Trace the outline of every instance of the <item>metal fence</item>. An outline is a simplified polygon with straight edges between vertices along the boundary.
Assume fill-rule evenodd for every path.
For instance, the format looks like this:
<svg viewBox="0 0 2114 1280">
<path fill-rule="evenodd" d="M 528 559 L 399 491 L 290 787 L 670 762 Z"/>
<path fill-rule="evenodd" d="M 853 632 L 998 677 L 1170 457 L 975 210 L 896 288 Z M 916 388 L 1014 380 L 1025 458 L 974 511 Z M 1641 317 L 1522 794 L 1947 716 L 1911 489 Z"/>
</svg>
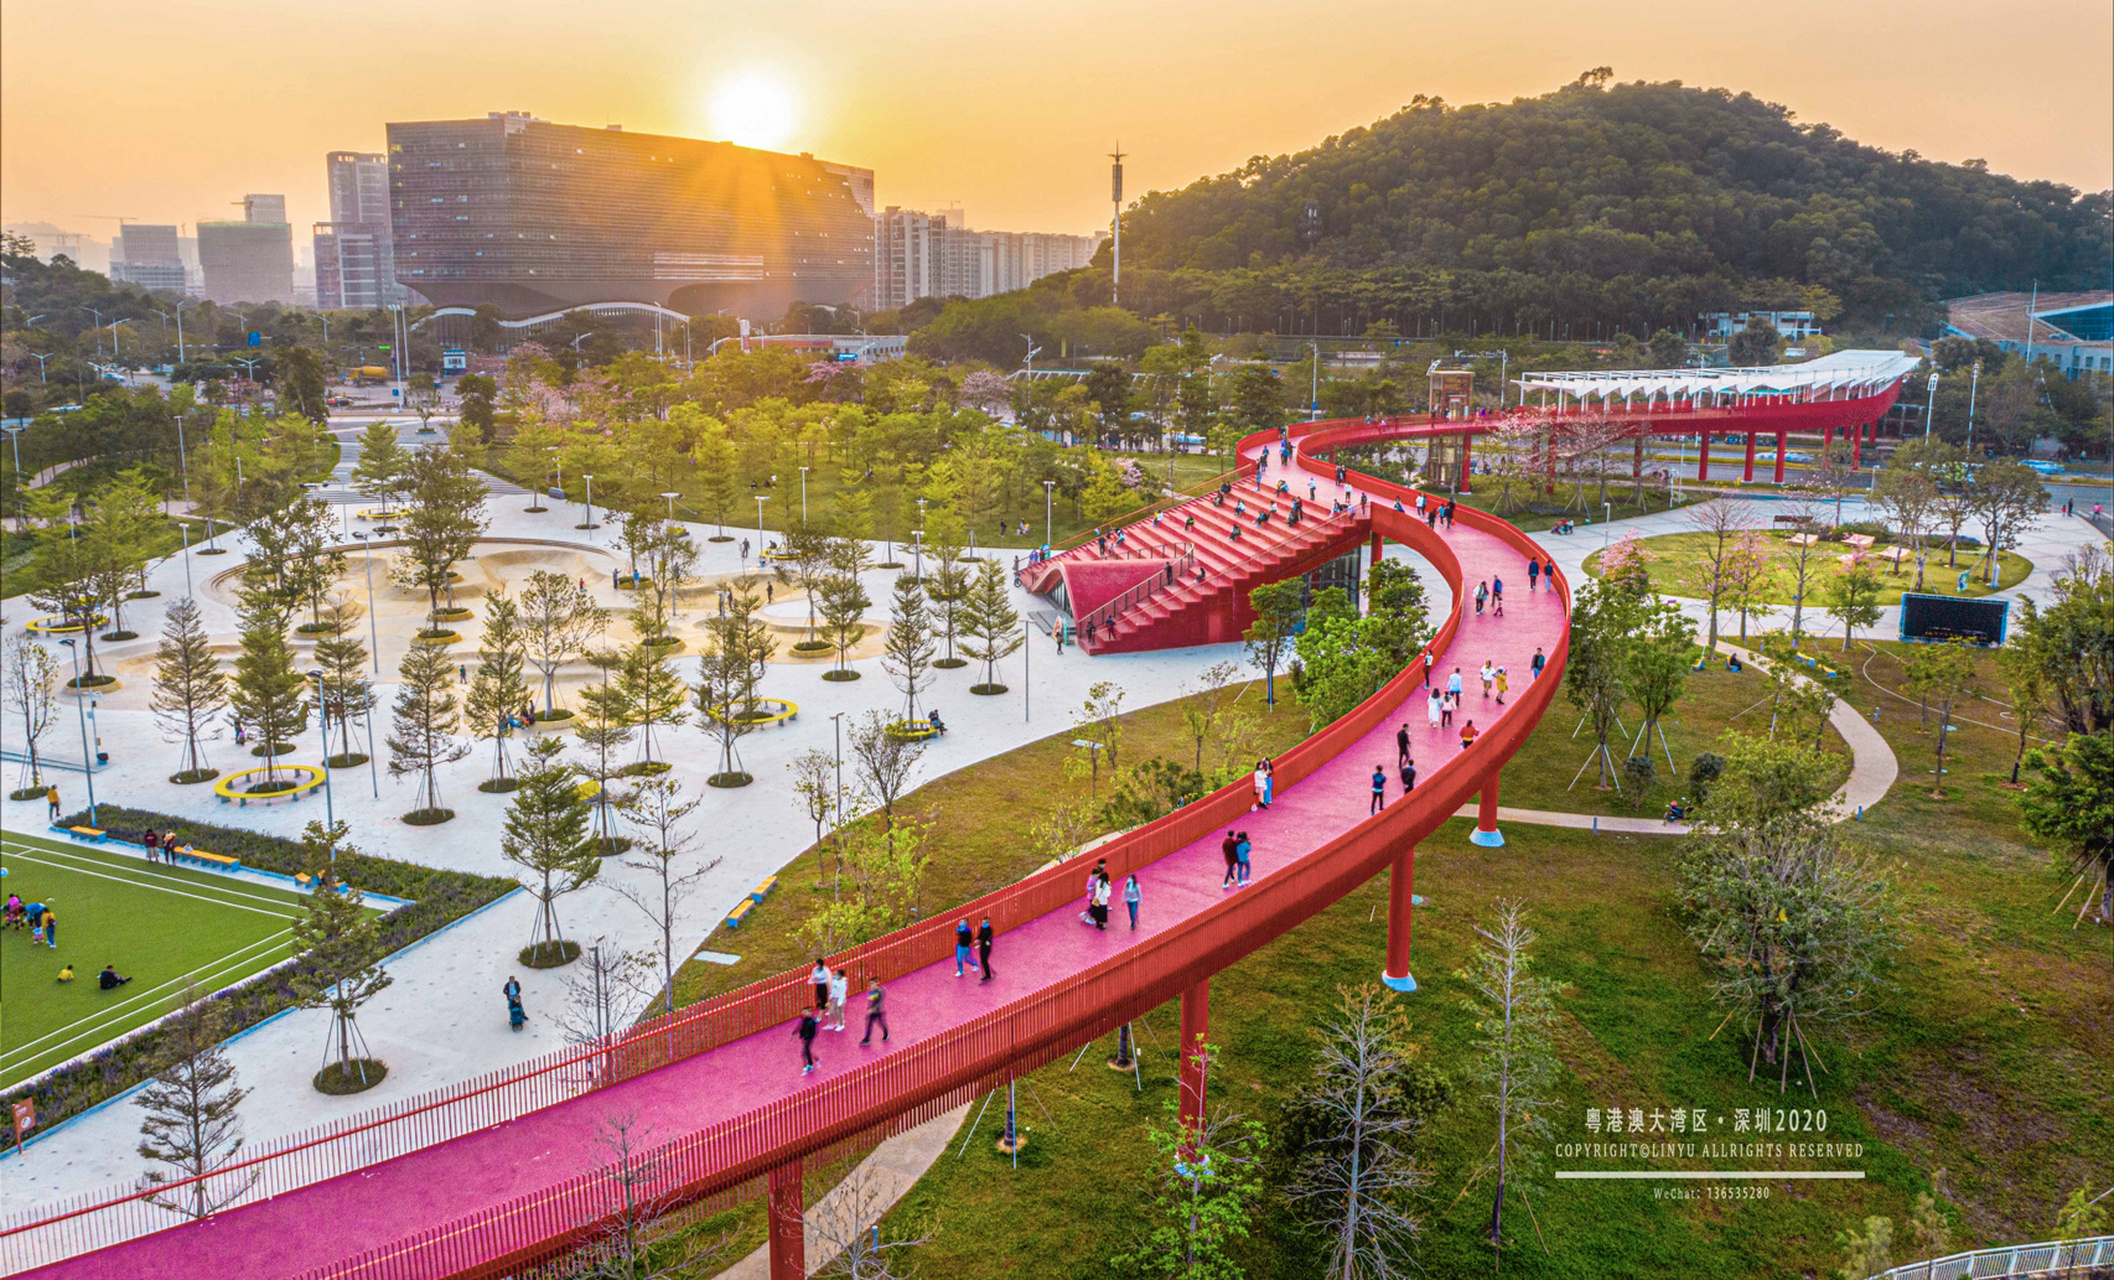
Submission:
<svg viewBox="0 0 2114 1280">
<path fill-rule="evenodd" d="M 1997 1280 L 2009 1277 L 2081 1280 L 2114 1272 L 2114 1235 L 2073 1240 L 1998 1247 L 1966 1252 L 1896 1267 L 1878 1276 L 1873 1280 Z"/>
</svg>

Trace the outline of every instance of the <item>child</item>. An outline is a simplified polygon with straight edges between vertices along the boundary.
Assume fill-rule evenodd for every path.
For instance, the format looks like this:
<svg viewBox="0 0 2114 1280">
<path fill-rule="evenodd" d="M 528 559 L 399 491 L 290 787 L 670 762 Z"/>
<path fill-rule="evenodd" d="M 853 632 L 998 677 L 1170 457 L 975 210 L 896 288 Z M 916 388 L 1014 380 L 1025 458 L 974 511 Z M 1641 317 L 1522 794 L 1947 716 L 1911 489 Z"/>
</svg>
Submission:
<svg viewBox="0 0 2114 1280">
<path fill-rule="evenodd" d="M 1505 695 L 1509 687 L 1509 682 L 1505 667 L 1500 666 L 1496 668 L 1493 682 L 1496 695 L 1496 701 L 1498 705 L 1504 705 Z"/>
<path fill-rule="evenodd" d="M 844 969 L 833 970 L 829 984 L 829 1010 L 833 1017 L 832 1031 L 840 1032 L 844 1031 L 844 1017 L 848 995 L 848 977 Z"/>
</svg>

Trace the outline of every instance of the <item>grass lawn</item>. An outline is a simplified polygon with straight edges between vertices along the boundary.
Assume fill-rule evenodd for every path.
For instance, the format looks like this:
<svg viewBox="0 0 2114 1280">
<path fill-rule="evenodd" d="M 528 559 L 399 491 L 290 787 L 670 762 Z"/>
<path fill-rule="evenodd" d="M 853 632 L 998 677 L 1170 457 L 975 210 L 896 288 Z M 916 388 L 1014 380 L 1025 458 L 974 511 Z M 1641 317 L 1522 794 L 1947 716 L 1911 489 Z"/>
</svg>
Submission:
<svg viewBox="0 0 2114 1280">
<path fill-rule="evenodd" d="M 1700 591 L 1691 584 L 1703 578 L 1703 555 L 1711 537 L 1702 533 L 1674 533 L 1640 539 L 1638 544 L 1651 558 L 1646 565 L 1652 582 L 1667 594 L 1697 596 Z M 1971 576 L 1967 591 L 1957 590 L 1958 572 L 1974 567 L 1979 553 L 1967 551 L 1959 556 L 1957 569 L 1948 568 L 1943 554 L 1935 548 L 1927 558 L 1923 593 L 1970 598 L 1991 594 L 1985 582 Z M 1766 581 L 1766 603 L 1789 605 L 1794 602 L 1795 575 L 1788 562 L 1794 553 L 1784 542 L 1790 534 L 1768 531 L 1763 534 L 1776 548 Z M 1826 608 L 1826 584 L 1839 568 L 1838 558 L 1847 549 L 1838 544 L 1824 544 L 1813 552 L 1809 565 L 1808 606 L 1820 611 Z M 1876 602 L 1883 607 L 1897 605 L 1903 592 L 1915 590 L 1913 561 L 1896 570 L 1884 562 L 1874 562 L 1881 588 Z M 2015 586 L 2031 573 L 2032 563 L 2013 552 L 2002 553 L 1999 590 Z M 1600 552 L 1595 550 L 1585 561 L 1586 572 L 1598 576 Z"/>
<path fill-rule="evenodd" d="M 51 905 L 58 919 L 59 948 L 32 947 L 28 928 L 0 932 L 0 1087 L 8 1087 L 168 1013 L 189 983 L 210 991 L 251 976 L 288 957 L 289 922 L 300 915 L 303 895 L 210 872 L 147 864 L 136 856 L 11 832 L 0 846 L 6 892 Z M 112 993 L 99 990 L 95 976 L 107 963 L 134 981 Z M 61 985 L 55 975 L 69 961 L 75 969 L 76 981 Z"/>
</svg>

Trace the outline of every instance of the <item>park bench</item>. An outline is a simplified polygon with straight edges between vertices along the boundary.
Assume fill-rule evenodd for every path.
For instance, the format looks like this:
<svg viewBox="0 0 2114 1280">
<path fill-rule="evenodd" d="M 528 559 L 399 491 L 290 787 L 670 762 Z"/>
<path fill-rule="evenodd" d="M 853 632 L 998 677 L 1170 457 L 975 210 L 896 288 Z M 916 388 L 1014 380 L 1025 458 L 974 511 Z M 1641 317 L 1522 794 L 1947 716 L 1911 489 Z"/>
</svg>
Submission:
<svg viewBox="0 0 2114 1280">
<path fill-rule="evenodd" d="M 74 826 L 67 829 L 76 838 L 100 844 L 108 840 L 108 834 L 105 830 L 84 826 Z"/>
<path fill-rule="evenodd" d="M 238 858 L 197 849 L 193 846 L 187 845 L 165 849 L 165 856 L 171 859 L 186 859 L 195 861 L 205 868 L 229 871 L 240 869 L 241 864 Z"/>
<path fill-rule="evenodd" d="M 764 878 L 750 894 L 750 901 L 754 903 L 761 903 L 777 885 L 778 879 L 774 874 Z"/>
<path fill-rule="evenodd" d="M 756 904 L 756 900 L 752 898 L 745 898 L 736 908 L 727 915 L 724 924 L 729 929 L 738 929 L 745 918 Z"/>
<path fill-rule="evenodd" d="M 1777 515 L 1772 518 L 1772 524 L 1779 525 L 1803 526 L 1812 522 L 1812 517 L 1801 515 Z"/>
</svg>

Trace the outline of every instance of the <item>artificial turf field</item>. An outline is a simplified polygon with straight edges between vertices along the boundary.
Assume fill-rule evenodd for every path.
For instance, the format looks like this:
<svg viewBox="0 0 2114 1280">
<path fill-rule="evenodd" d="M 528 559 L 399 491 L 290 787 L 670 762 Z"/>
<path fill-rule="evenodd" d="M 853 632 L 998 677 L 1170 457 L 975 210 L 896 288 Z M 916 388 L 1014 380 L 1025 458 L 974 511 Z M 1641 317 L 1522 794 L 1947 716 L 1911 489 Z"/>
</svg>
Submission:
<svg viewBox="0 0 2114 1280">
<path fill-rule="evenodd" d="M 290 923 L 302 913 L 302 894 L 210 872 L 145 862 L 136 852 L 64 843 L 10 831 L 0 838 L 0 899 L 9 893 L 49 904 L 57 917 L 58 948 L 33 946 L 29 928 L 0 930 L 0 1088 L 6 1088 L 166 1014 L 187 986 L 215 991 L 287 959 Z M 107 963 L 134 981 L 111 992 L 100 991 L 95 977 Z M 76 981 L 61 985 L 56 974 L 71 961 Z"/>
</svg>

